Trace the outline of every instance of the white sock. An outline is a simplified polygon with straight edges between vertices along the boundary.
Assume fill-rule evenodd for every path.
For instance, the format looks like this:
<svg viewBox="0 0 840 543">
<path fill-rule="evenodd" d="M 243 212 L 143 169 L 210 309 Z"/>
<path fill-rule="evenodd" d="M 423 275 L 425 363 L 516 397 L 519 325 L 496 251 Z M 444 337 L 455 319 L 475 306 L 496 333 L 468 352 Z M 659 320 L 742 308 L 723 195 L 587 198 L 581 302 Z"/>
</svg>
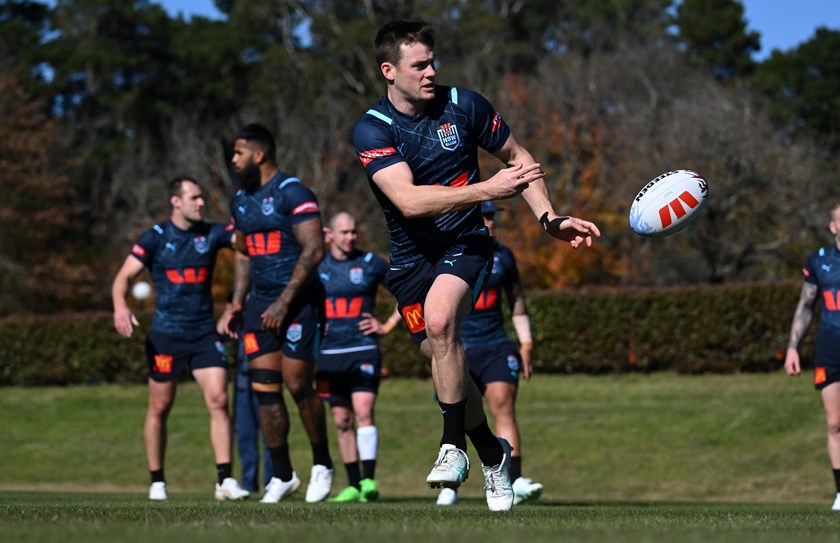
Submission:
<svg viewBox="0 0 840 543">
<path fill-rule="evenodd" d="M 376 426 L 372 425 L 358 428 L 356 432 L 357 440 L 357 445 L 359 456 L 361 461 L 372 460 L 377 460 L 378 436 L 378 432 Z"/>
</svg>

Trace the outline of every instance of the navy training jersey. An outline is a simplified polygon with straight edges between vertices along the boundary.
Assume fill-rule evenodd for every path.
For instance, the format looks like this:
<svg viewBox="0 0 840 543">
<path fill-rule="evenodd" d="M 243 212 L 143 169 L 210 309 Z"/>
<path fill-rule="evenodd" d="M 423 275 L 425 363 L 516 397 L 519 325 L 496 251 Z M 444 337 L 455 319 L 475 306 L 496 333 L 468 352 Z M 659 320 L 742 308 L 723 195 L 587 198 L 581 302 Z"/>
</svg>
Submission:
<svg viewBox="0 0 840 543">
<path fill-rule="evenodd" d="M 279 171 L 270 181 L 250 194 L 243 189 L 236 191 L 231 203 L 231 212 L 236 230 L 243 233 L 250 261 L 251 295 L 262 301 L 274 301 L 279 297 L 291 276 L 302 249 L 293 232 L 293 225 L 321 217 L 316 195 L 296 178 Z"/>
<path fill-rule="evenodd" d="M 502 147 L 510 135 L 510 129 L 488 101 L 478 93 L 468 90 L 437 85 L 435 99 L 430 101 L 421 115 L 412 118 L 396 110 L 386 96 L 369 110 L 356 125 L 353 136 L 354 147 L 367 175 L 372 189 L 383 210 L 391 239 L 390 266 L 407 267 L 422 258 L 434 259 L 456 239 L 477 232 L 486 233 L 479 206 L 434 217 L 406 219 L 371 179 L 374 174 L 384 168 L 405 161 L 412 171 L 415 185 L 439 185 L 456 187 L 480 182 L 478 146 L 492 153 Z"/>
<path fill-rule="evenodd" d="M 464 347 L 468 348 L 495 345 L 511 341 L 504 331 L 504 319 L 502 307 L 502 296 L 505 286 L 520 279 L 514 255 L 509 249 L 497 241 L 494 241 L 493 267 L 486 286 L 477 299 L 473 310 L 461 325 L 461 337 Z"/>
<path fill-rule="evenodd" d="M 822 311 L 820 315 L 819 333 L 826 333 L 836 336 L 840 336 L 840 251 L 833 246 L 821 248 L 810 255 L 803 271 L 807 283 L 818 285 L 822 299 Z"/>
<path fill-rule="evenodd" d="M 319 266 L 319 275 L 326 291 L 326 307 L 327 331 L 322 342 L 321 352 L 327 354 L 371 349 L 379 345 L 375 334 L 365 335 L 358 328 L 363 313 L 374 313 L 376 296 L 378 285 L 383 283 L 388 269 L 388 262 L 370 252 L 357 251 L 356 254 L 346 260 L 337 260 L 328 252 Z"/>
<path fill-rule="evenodd" d="M 169 220 L 154 226 L 142 234 L 130 253 L 150 270 L 156 293 L 156 304 L 152 330 L 165 333 L 199 332 L 215 329 L 212 293 L 212 278 L 217 254 L 220 248 L 232 246 L 232 230 L 221 224 L 199 223 L 189 230 L 181 230 Z"/>
</svg>

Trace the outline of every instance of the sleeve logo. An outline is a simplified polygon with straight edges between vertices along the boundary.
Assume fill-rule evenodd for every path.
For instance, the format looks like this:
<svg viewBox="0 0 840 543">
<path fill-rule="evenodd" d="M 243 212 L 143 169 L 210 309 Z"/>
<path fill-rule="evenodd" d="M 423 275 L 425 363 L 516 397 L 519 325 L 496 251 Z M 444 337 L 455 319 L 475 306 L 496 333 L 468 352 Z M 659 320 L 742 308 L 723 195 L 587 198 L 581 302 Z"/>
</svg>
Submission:
<svg viewBox="0 0 840 543">
<path fill-rule="evenodd" d="M 318 212 L 319 208 L 317 202 L 313 201 L 309 201 L 299 205 L 292 210 L 292 215 L 297 215 L 303 213 L 311 213 Z"/>
<path fill-rule="evenodd" d="M 378 158 L 390 156 L 396 154 L 396 149 L 393 147 L 388 147 L 386 148 L 376 149 L 365 151 L 359 152 L 358 156 L 363 166 L 365 167 L 373 161 Z"/>
<path fill-rule="evenodd" d="M 132 248 L 132 254 L 133 254 L 140 257 L 145 257 L 146 253 L 143 247 L 138 244 L 135 244 Z"/>
</svg>

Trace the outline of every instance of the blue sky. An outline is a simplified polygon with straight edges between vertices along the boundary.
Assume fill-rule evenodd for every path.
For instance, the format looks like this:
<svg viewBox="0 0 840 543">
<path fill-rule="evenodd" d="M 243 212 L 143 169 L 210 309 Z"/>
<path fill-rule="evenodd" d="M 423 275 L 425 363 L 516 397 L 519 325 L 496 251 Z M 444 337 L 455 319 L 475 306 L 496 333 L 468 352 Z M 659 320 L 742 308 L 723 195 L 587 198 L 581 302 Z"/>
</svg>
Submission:
<svg viewBox="0 0 840 543">
<path fill-rule="evenodd" d="M 762 49 L 757 56 L 759 60 L 768 56 L 773 49 L 789 50 L 812 37 L 817 27 L 824 26 L 840 31 L 840 0 L 742 0 L 749 29 L 757 31 L 761 34 Z M 181 13 L 186 17 L 195 14 L 211 17 L 217 17 L 221 14 L 215 9 L 213 0 L 157 0 L 173 15 Z"/>
</svg>

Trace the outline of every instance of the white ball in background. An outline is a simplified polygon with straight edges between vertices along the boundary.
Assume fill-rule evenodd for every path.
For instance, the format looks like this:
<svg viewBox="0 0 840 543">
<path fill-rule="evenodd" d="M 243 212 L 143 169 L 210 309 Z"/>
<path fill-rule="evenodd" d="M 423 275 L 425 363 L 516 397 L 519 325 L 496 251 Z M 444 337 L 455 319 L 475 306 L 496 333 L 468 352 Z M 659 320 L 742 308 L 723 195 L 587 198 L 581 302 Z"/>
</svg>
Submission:
<svg viewBox="0 0 840 543">
<path fill-rule="evenodd" d="M 147 299 L 150 295 L 152 291 L 151 285 L 147 282 L 143 281 L 139 281 L 133 285 L 132 290 L 132 294 L 135 299 L 139 300 L 143 300 Z"/>
</svg>

